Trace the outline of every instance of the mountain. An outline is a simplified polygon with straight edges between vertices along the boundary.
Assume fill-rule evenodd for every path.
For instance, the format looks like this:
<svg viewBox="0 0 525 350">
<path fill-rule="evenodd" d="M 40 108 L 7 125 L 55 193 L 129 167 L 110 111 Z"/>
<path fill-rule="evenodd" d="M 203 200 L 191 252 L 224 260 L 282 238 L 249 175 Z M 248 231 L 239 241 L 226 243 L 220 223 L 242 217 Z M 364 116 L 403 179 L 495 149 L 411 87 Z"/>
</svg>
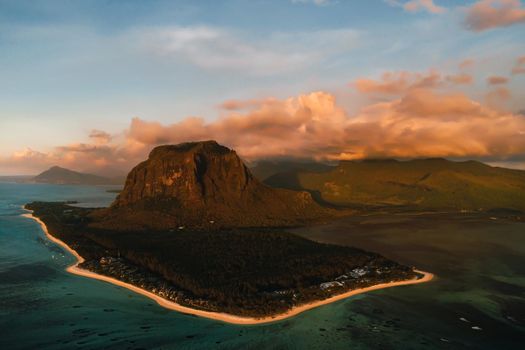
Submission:
<svg viewBox="0 0 525 350">
<path fill-rule="evenodd" d="M 78 172 L 57 166 L 54 166 L 49 169 L 34 177 L 32 181 L 39 183 L 59 184 L 82 185 L 101 185 L 120 184 L 123 182 L 119 179 L 113 179 L 85 173 Z"/>
<path fill-rule="evenodd" d="M 295 172 L 299 171 L 308 172 L 324 172 L 332 170 L 335 167 L 323 163 L 313 162 L 306 162 L 289 160 L 277 161 L 263 160 L 265 161 L 259 161 L 255 166 L 250 168 L 253 175 L 261 181 L 264 181 L 268 178 L 276 174 L 286 172 Z"/>
<path fill-rule="evenodd" d="M 92 225 L 101 228 L 135 230 L 150 228 L 160 230 L 183 228 L 208 228 L 290 226 L 333 215 L 333 211 L 320 206 L 314 201 L 309 193 L 280 189 L 275 189 L 265 185 L 255 178 L 234 151 L 220 145 L 214 141 L 203 141 L 155 147 L 151 152 L 147 160 L 139 164 L 129 173 L 123 190 L 109 208 L 93 214 L 94 221 Z"/>
<path fill-rule="evenodd" d="M 346 206 L 383 206 L 387 205 L 400 206 L 412 206 L 418 208 L 435 208 L 465 210 L 483 210 L 503 208 L 525 211 L 525 171 L 493 167 L 474 161 L 456 162 L 443 159 L 421 159 L 408 161 L 386 160 L 343 161 L 332 171 L 321 173 L 299 171 L 277 174 L 264 181 L 271 186 L 297 190 L 307 190 L 320 200 L 328 203 Z"/>
</svg>

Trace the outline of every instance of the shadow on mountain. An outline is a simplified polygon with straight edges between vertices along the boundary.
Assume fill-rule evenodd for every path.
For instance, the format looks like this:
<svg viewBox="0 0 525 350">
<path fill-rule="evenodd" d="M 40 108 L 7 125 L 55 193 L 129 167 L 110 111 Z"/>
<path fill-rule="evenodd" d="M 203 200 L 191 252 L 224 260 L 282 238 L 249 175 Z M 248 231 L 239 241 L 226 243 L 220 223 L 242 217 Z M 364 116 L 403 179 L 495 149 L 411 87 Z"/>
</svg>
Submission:
<svg viewBox="0 0 525 350">
<path fill-rule="evenodd" d="M 345 205 L 337 204 L 329 202 L 323 199 L 321 192 L 318 190 L 314 190 L 303 187 L 300 182 L 299 177 L 299 171 L 288 171 L 275 174 L 267 178 L 263 183 L 274 188 L 279 188 L 297 191 L 305 191 L 309 193 L 312 197 L 312 199 L 320 205 L 324 207 L 336 209 L 348 209 L 356 207 L 349 204 Z M 316 173 L 328 172 L 331 168 L 330 169 L 322 171 L 317 171 Z"/>
</svg>

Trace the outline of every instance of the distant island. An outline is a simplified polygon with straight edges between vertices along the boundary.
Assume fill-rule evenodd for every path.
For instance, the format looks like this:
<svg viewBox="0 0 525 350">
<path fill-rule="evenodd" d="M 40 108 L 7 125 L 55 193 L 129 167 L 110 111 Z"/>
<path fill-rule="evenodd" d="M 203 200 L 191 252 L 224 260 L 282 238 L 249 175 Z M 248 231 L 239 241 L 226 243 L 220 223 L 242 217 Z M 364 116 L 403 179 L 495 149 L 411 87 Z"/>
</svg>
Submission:
<svg viewBox="0 0 525 350">
<path fill-rule="evenodd" d="M 148 159 L 135 167 L 129 174 L 124 188 L 110 208 L 90 209 L 76 207 L 63 203 L 34 202 L 25 206 L 45 227 L 51 238 L 69 249 L 77 256 L 78 266 L 70 267 L 69 271 L 123 285 L 155 299 L 162 305 L 182 311 L 235 323 L 256 323 L 285 318 L 307 309 L 358 293 L 380 288 L 429 281 L 432 276 L 373 253 L 354 248 L 317 243 L 286 232 L 286 228 L 329 220 L 353 212 L 325 207 L 316 202 L 308 192 L 268 187 L 254 177 L 235 152 L 212 141 L 157 147 L 151 152 Z"/>
<path fill-rule="evenodd" d="M 122 177 L 107 177 L 86 173 L 79 172 L 58 166 L 53 166 L 37 175 L 5 176 L 0 176 L 0 182 L 31 183 L 55 184 L 64 185 L 123 185 L 125 179 Z"/>
<path fill-rule="evenodd" d="M 123 183 L 123 178 L 110 178 L 87 173 L 83 173 L 64 168 L 58 166 L 54 166 L 34 177 L 32 180 L 37 183 L 59 184 L 78 185 L 118 185 Z"/>
</svg>

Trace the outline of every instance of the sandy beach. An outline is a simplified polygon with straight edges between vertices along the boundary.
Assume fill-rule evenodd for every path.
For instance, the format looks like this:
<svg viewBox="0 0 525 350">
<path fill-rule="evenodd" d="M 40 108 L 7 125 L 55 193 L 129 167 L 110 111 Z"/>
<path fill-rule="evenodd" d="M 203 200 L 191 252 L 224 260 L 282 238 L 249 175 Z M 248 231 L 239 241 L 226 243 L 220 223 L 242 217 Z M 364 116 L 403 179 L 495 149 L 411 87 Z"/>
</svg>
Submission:
<svg viewBox="0 0 525 350">
<path fill-rule="evenodd" d="M 78 264 L 84 262 L 84 258 L 65 243 L 50 234 L 44 222 L 30 213 L 21 216 L 33 219 L 40 224 L 47 238 L 51 241 L 61 246 L 73 255 L 78 260 L 72 265 L 65 270 L 73 274 L 103 281 L 126 288 L 137 293 L 145 296 L 153 300 L 163 307 L 180 312 L 194 315 L 233 324 L 244 325 L 253 325 L 273 322 L 289 318 L 311 309 L 353 296 L 359 294 L 381 289 L 399 286 L 423 283 L 430 281 L 435 277 L 432 273 L 416 270 L 416 272 L 423 274 L 423 278 L 395 282 L 383 283 L 368 287 L 354 290 L 322 300 L 295 307 L 284 313 L 269 317 L 259 318 L 253 318 L 237 316 L 229 314 L 199 310 L 183 306 L 172 301 L 167 300 L 153 293 L 130 284 L 118 280 L 114 278 L 98 274 L 92 272 L 78 267 Z"/>
</svg>

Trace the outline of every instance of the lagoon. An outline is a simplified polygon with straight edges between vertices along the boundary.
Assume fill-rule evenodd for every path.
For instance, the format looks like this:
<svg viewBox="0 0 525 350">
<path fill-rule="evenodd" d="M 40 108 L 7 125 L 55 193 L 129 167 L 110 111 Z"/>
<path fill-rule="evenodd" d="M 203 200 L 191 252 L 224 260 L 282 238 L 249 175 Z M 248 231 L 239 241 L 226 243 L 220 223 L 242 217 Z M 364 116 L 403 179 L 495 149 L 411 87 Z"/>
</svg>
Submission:
<svg viewBox="0 0 525 350">
<path fill-rule="evenodd" d="M 176 349 L 300 349 L 304 348 L 361 349 L 491 349 L 496 348 L 519 349 L 525 340 L 525 223 L 491 219 L 473 215 L 390 215 L 347 218 L 329 224 L 293 230 L 297 234 L 318 241 L 357 246 L 436 274 L 436 280 L 425 284 L 380 290 L 357 296 L 315 309 L 283 321 L 258 326 L 238 326 L 200 318 L 164 309 L 149 299 L 117 286 L 67 273 L 64 269 L 74 261 L 73 257 L 46 239 L 40 227 L 35 221 L 22 217 L 21 205 L 34 200 L 76 200 L 86 206 L 107 206 L 116 195 L 107 191 L 109 187 L 0 183 L 0 340 L 0 349 L 53 349 L 86 348 L 137 349 L 141 348 Z"/>
</svg>

